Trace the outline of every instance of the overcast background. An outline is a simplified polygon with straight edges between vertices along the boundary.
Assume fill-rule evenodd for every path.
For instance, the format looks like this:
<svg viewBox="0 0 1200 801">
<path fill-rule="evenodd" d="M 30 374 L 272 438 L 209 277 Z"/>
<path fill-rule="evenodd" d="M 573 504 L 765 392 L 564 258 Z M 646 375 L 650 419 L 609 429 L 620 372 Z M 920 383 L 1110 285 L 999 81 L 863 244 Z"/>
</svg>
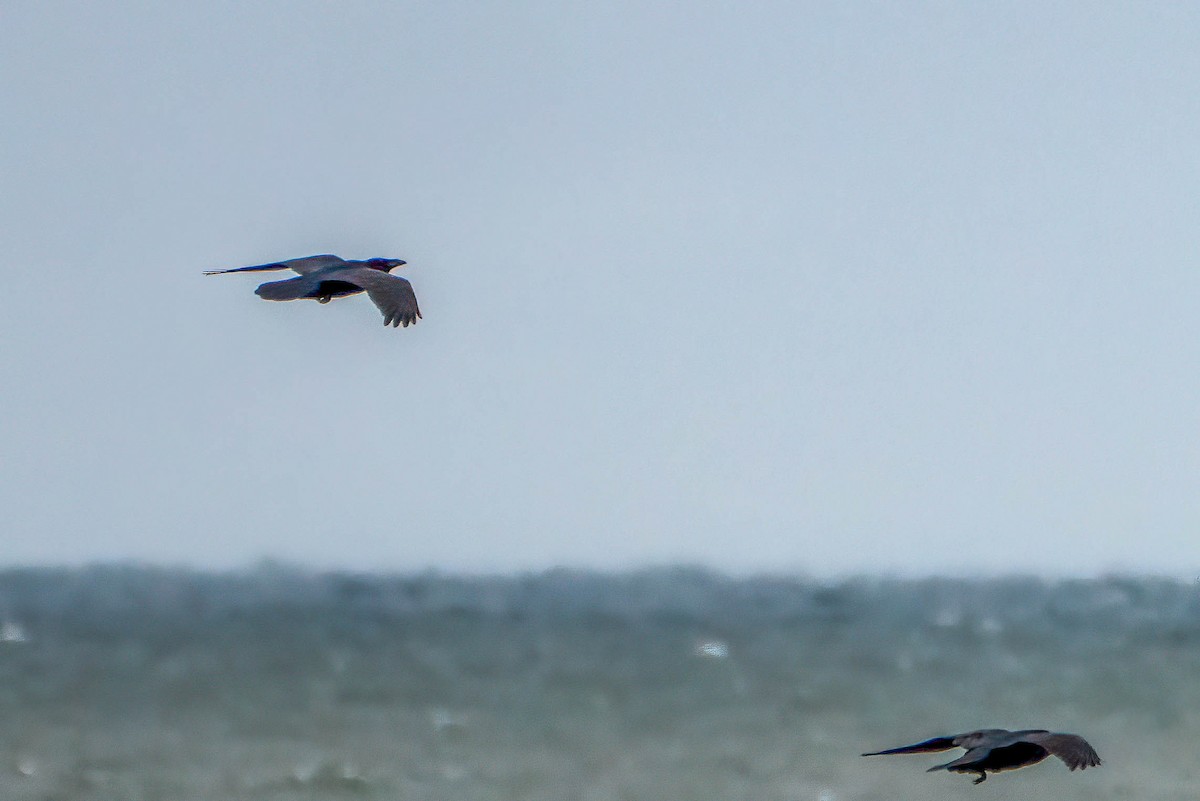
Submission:
<svg viewBox="0 0 1200 801">
<path fill-rule="evenodd" d="M 687 561 L 730 571 L 1091 574 L 1111 570 L 1193 575 L 1200 564 L 1200 331 L 1197 235 L 1200 212 L 1200 8 L 1186 4 L 1012 3 L 117 2 L 0 2 L 0 230 L 6 282 L 0 308 L 0 563 L 29 564 L 133 560 L 229 568 L 267 556 L 319 567 L 504 571 L 566 565 L 604 569 Z M 368 299 L 268 304 L 252 294 L 263 275 L 204 277 L 201 271 L 321 253 L 405 258 L 425 317 L 414 329 L 387 329 Z"/>
</svg>

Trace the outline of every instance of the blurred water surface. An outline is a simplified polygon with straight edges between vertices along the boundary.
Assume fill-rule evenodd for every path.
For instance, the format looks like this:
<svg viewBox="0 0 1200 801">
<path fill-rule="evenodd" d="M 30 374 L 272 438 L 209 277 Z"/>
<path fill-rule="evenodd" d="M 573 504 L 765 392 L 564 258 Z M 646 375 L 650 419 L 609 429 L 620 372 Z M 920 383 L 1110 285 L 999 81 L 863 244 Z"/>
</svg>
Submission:
<svg viewBox="0 0 1200 801">
<path fill-rule="evenodd" d="M 0 571 L 0 797 L 16 801 L 354 798 L 585 801 L 734 799 L 816 801 L 952 798 L 1193 799 L 1200 784 L 1200 586 L 1158 579 L 851 580 L 831 583 L 794 578 L 732 579 L 688 568 L 607 575 L 562 571 L 510 577 L 318 575 L 270 565 L 245 573 L 215 574 L 129 567 Z M 1103 768 L 1072 774 L 1054 760 L 971 787 L 968 777 L 922 772 L 943 755 L 864 759 L 858 753 L 984 726 L 1057 728 L 1085 734 L 1105 759 Z"/>
</svg>

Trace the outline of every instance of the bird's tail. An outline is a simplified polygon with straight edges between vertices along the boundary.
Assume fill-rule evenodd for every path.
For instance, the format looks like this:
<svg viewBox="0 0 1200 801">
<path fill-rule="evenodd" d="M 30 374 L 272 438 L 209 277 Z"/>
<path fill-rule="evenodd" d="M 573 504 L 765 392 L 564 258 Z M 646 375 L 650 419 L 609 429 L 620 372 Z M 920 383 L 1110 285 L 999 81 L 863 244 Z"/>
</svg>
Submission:
<svg viewBox="0 0 1200 801">
<path fill-rule="evenodd" d="M 920 753 L 944 751 L 954 747 L 953 738 L 944 737 L 930 739 L 923 742 L 907 746 L 875 752 L 864 753 L 863 756 Z"/>
<path fill-rule="evenodd" d="M 272 263 L 247 267 L 218 270 L 204 271 L 204 275 L 212 275 L 241 272 L 256 271 L 271 271 L 288 269 L 288 265 L 280 263 Z"/>
</svg>

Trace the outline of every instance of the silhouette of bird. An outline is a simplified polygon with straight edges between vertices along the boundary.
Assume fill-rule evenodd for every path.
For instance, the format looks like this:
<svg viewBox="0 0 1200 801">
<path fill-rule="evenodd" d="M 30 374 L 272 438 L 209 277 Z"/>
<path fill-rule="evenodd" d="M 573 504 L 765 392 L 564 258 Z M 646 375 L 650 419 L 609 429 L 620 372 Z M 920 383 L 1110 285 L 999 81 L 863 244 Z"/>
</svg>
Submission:
<svg viewBox="0 0 1200 801">
<path fill-rule="evenodd" d="M 945 769 L 950 772 L 979 774 L 974 784 L 982 783 L 987 777 L 986 771 L 996 772 L 1016 769 L 1035 764 L 1054 754 L 1073 771 L 1103 764 L 1093 748 L 1079 735 L 1064 733 L 1053 733 L 1046 730 L 1024 730 L 1012 732 L 1004 729 L 984 729 L 957 735 L 933 738 L 917 744 L 876 752 L 866 753 L 862 756 L 937 752 L 959 747 L 966 749 L 966 753 L 956 760 L 929 768 L 927 772 Z"/>
<path fill-rule="evenodd" d="M 365 291 L 384 316 L 384 324 L 398 327 L 413 324 L 421 317 L 415 294 L 409 281 L 389 274 L 392 270 L 407 263 L 399 259 L 374 258 L 362 261 L 346 260 L 334 255 L 316 255 L 254 266 L 221 270 L 206 271 L 205 275 L 245 272 L 269 271 L 291 269 L 300 275 L 296 278 L 262 283 L 255 292 L 265 300 L 282 301 L 310 298 L 326 304 L 333 298 L 354 295 Z"/>
</svg>

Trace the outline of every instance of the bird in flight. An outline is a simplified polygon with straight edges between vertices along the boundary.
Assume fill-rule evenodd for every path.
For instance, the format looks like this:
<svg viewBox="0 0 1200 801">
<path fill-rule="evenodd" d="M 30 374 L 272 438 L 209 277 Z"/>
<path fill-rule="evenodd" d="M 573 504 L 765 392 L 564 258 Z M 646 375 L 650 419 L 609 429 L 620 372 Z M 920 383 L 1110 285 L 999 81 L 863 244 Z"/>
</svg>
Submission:
<svg viewBox="0 0 1200 801">
<path fill-rule="evenodd" d="M 335 255 L 317 255 L 253 266 L 221 270 L 206 271 L 205 275 L 245 272 L 258 272 L 290 269 L 299 274 L 296 278 L 262 283 L 255 292 L 265 300 L 283 301 L 310 298 L 326 304 L 333 298 L 357 294 L 365 291 L 382 313 L 385 325 L 408 327 L 421 317 L 415 294 L 409 281 L 388 273 L 407 262 L 399 259 L 372 258 L 367 260 L 345 260 Z"/>
<path fill-rule="evenodd" d="M 933 738 L 913 745 L 863 754 L 863 756 L 936 752 L 958 747 L 966 749 L 966 753 L 956 760 L 929 768 L 927 772 L 943 770 L 960 773 L 979 774 L 973 784 L 981 783 L 987 779 L 986 771 L 996 772 L 1016 769 L 1035 764 L 1052 755 L 1062 760 L 1072 771 L 1103 764 L 1095 750 L 1079 735 L 1064 733 L 1053 733 L 1046 730 L 1032 730 L 1010 731 L 1002 729 L 984 729 L 957 735 Z"/>
</svg>

